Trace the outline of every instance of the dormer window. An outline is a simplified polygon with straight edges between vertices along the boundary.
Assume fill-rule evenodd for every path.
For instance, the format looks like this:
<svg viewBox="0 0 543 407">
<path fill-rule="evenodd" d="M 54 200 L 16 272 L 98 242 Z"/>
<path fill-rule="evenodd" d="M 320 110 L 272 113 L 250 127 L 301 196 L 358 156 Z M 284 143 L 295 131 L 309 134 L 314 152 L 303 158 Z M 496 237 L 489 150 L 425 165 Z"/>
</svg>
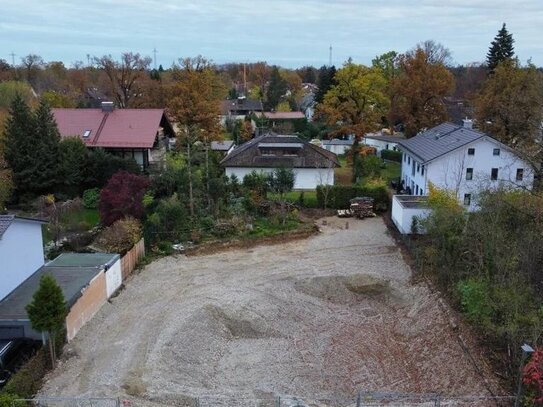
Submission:
<svg viewBox="0 0 543 407">
<path fill-rule="evenodd" d="M 87 139 L 90 135 L 92 130 L 85 130 L 83 133 L 82 137 L 85 139 Z"/>
</svg>

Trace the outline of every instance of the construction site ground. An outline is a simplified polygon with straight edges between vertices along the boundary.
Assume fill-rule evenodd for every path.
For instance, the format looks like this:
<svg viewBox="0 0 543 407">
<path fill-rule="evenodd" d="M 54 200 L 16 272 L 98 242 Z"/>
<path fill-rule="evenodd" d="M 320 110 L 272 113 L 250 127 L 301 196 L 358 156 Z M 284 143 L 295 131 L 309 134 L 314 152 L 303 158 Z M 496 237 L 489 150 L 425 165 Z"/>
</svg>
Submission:
<svg viewBox="0 0 543 407">
<path fill-rule="evenodd" d="M 381 218 L 360 220 L 346 219 L 328 218 L 317 221 L 322 232 L 308 239 L 200 256 L 169 256 L 152 262 L 131 279 L 124 290 L 103 307 L 66 348 L 63 358 L 56 370 L 49 374 L 40 396 L 104 396 L 127 398 L 134 406 L 189 405 L 195 396 L 204 399 L 227 397 L 251 400 L 295 396 L 307 402 L 330 400 L 330 404 L 345 405 L 361 390 L 400 392 L 435 392 L 458 395 L 489 395 L 489 390 L 501 392 L 490 368 L 481 359 L 467 336 L 468 354 L 458 338 L 463 328 L 453 329 L 449 312 L 437 293 L 423 283 L 413 283 L 410 269 Z"/>
</svg>

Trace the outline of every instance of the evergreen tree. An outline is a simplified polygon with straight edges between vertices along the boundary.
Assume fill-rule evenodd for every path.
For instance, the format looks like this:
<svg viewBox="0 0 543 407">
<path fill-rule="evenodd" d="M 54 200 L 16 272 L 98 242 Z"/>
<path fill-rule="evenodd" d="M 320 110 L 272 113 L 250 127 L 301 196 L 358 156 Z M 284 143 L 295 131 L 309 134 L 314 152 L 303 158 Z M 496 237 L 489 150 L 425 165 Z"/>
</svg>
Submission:
<svg viewBox="0 0 543 407">
<path fill-rule="evenodd" d="M 505 60 L 513 58 L 514 54 L 514 48 L 513 46 L 514 40 L 511 34 L 507 31 L 505 22 L 502 27 L 499 31 L 497 35 L 491 43 L 491 45 L 487 54 L 487 65 L 489 73 L 493 73 L 497 65 Z"/>
<path fill-rule="evenodd" d="M 322 103 L 326 94 L 334 84 L 334 80 L 336 72 L 335 66 L 328 67 L 323 65 L 319 70 L 317 81 L 318 90 L 315 95 L 315 101 L 318 103 Z"/>
<path fill-rule="evenodd" d="M 33 329 L 39 332 L 47 332 L 49 335 L 49 344 L 52 366 L 54 369 L 55 361 L 55 347 L 54 340 L 57 333 L 63 328 L 67 312 L 67 308 L 62 290 L 56 281 L 54 277 L 49 274 L 45 274 L 41 277 L 39 287 L 32 297 L 32 301 L 25 307 Z"/>
<path fill-rule="evenodd" d="M 273 71 L 272 69 L 270 80 L 266 94 L 266 109 L 270 110 L 275 109 L 281 100 L 282 96 L 284 96 L 287 90 L 288 86 L 286 81 L 281 75 L 278 68 L 274 65 Z"/>
<path fill-rule="evenodd" d="M 10 116 L 7 121 L 5 132 L 6 138 L 5 157 L 12 170 L 16 194 L 20 197 L 21 195 L 33 196 L 49 192 L 58 180 L 59 146 L 60 136 L 50 109 L 46 102 L 42 102 L 34 114 L 21 97 L 17 96 L 12 102 L 10 110 Z"/>
<path fill-rule="evenodd" d="M 87 153 L 87 148 L 82 140 L 78 137 L 69 137 L 61 140 L 59 147 L 60 160 L 59 169 L 59 179 L 62 181 L 58 188 L 71 197 L 77 196 L 82 190 L 83 184 L 85 180 Z"/>
<path fill-rule="evenodd" d="M 31 136 L 34 130 L 33 126 L 34 122 L 32 113 L 29 107 L 23 99 L 20 94 L 17 94 L 12 101 L 5 129 L 5 158 L 9 166 L 12 170 L 14 184 L 16 188 L 16 193 L 20 195 L 29 192 L 28 177 L 33 171 L 33 154 L 35 150 Z"/>
<path fill-rule="evenodd" d="M 36 147 L 36 151 L 34 159 L 36 160 L 36 171 L 33 175 L 31 182 L 32 190 L 39 194 L 50 192 L 53 187 L 56 186 L 59 180 L 59 165 L 60 161 L 59 152 L 60 135 L 53 115 L 47 102 L 42 101 L 35 112 L 35 132 L 33 135 L 33 143 Z"/>
</svg>

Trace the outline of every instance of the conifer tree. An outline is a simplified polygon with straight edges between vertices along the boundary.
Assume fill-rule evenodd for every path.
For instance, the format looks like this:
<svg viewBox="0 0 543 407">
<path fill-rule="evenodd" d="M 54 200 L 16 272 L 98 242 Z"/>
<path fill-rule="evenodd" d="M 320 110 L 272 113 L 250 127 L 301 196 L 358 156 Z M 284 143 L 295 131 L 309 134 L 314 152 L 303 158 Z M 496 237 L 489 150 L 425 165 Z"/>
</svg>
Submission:
<svg viewBox="0 0 543 407">
<path fill-rule="evenodd" d="M 55 363 L 55 338 L 57 333 L 63 328 L 67 312 L 67 308 L 62 290 L 53 276 L 49 274 L 45 274 L 41 277 L 39 287 L 32 297 L 32 301 L 25 307 L 33 329 L 39 332 L 47 332 L 49 335 L 49 346 L 52 366 L 54 369 Z"/>
<path fill-rule="evenodd" d="M 266 98 L 267 102 L 265 107 L 270 110 L 275 109 L 281 100 L 281 97 L 286 93 L 288 86 L 287 82 L 281 75 L 278 68 L 276 66 L 272 69 L 270 80 L 266 94 Z"/>
<path fill-rule="evenodd" d="M 493 73 L 497 65 L 505 60 L 512 59 L 514 55 L 514 48 L 513 46 L 514 40 L 511 34 L 507 31 L 505 22 L 502 27 L 499 31 L 497 35 L 491 43 L 491 45 L 487 54 L 487 65 L 489 73 Z"/>
<path fill-rule="evenodd" d="M 7 121 L 5 132 L 6 139 L 5 146 L 5 157 L 13 173 L 13 179 L 17 196 L 33 196 L 50 192 L 58 180 L 59 164 L 59 146 L 60 136 L 50 109 L 46 102 L 42 102 L 34 114 L 19 95 L 13 99 L 10 110 L 10 116 Z"/>
<path fill-rule="evenodd" d="M 328 66 L 323 66 L 319 69 L 318 74 L 317 83 L 318 89 L 315 95 L 315 101 L 318 103 L 322 103 L 326 94 L 335 83 L 334 79 L 336 74 L 336 70 L 335 66 L 327 67 Z"/>
</svg>

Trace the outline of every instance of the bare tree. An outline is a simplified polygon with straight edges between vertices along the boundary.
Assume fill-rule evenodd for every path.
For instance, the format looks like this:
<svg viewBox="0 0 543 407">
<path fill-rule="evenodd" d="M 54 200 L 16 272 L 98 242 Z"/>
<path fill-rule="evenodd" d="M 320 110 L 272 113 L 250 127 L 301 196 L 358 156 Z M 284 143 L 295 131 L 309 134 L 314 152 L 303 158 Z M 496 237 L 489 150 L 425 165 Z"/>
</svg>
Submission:
<svg viewBox="0 0 543 407">
<path fill-rule="evenodd" d="M 96 57 L 93 58 L 94 64 L 103 69 L 110 81 L 111 91 L 114 98 L 120 108 L 125 108 L 129 107 L 132 99 L 142 94 L 142 83 L 145 79 L 147 75 L 147 71 L 151 63 L 152 58 L 142 56 L 138 53 L 127 52 L 122 54 L 120 62 L 114 60 L 110 55 L 106 55 L 100 58 Z"/>
<path fill-rule="evenodd" d="M 24 68 L 26 80 L 33 86 L 34 86 L 39 72 L 45 64 L 41 56 L 33 54 L 29 54 L 21 59 L 22 67 Z"/>
<path fill-rule="evenodd" d="M 452 56 L 450 50 L 440 43 L 436 42 L 432 40 L 427 40 L 417 44 L 417 46 L 409 53 L 414 54 L 418 48 L 419 49 L 423 50 L 426 55 L 426 62 L 430 64 L 441 64 L 445 66 L 449 66 L 452 65 Z"/>
</svg>

